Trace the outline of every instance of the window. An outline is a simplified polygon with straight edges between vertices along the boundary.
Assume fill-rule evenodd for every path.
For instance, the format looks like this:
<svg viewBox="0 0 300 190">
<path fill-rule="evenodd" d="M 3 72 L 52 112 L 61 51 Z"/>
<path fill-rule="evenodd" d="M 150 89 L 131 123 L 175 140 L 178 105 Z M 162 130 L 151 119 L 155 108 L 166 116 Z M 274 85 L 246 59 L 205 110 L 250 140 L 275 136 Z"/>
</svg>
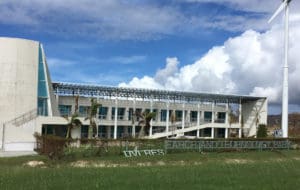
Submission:
<svg viewBox="0 0 300 190">
<path fill-rule="evenodd" d="M 211 122 L 212 120 L 212 112 L 204 112 L 204 121 L 207 122 Z"/>
<path fill-rule="evenodd" d="M 61 116 L 70 116 L 71 114 L 71 107 L 73 106 L 69 105 L 59 105 L 59 111 Z"/>
<path fill-rule="evenodd" d="M 117 115 L 117 119 L 119 120 L 123 120 L 124 119 L 125 109 L 126 108 L 118 108 L 117 111 L 118 112 Z M 115 107 L 112 107 L 112 111 L 111 118 L 113 120 L 115 116 Z"/>
<path fill-rule="evenodd" d="M 175 120 L 177 121 L 181 121 L 182 119 L 182 117 L 183 113 L 182 115 L 183 111 L 179 110 L 176 110 L 175 113 Z"/>
<path fill-rule="evenodd" d="M 197 122 L 197 115 L 198 115 L 197 111 L 191 111 L 190 114 L 190 121 L 193 122 Z"/>
<path fill-rule="evenodd" d="M 221 123 L 225 123 L 226 116 L 226 112 L 218 112 L 217 115 L 217 120 L 214 122 Z"/>
<path fill-rule="evenodd" d="M 108 108 L 109 107 L 100 107 L 99 110 L 99 119 L 106 119 L 107 118 Z"/>
<path fill-rule="evenodd" d="M 47 101 L 49 96 L 48 95 L 47 84 L 45 71 L 43 59 L 42 50 L 40 46 L 39 48 L 39 54 L 38 73 L 38 111 L 38 115 L 47 116 L 48 116 L 48 103 Z"/>
<path fill-rule="evenodd" d="M 82 117 L 87 117 L 89 112 L 90 107 L 88 106 L 79 106 L 79 116 Z"/>
<path fill-rule="evenodd" d="M 162 121 L 166 121 L 167 111 L 168 110 L 161 110 L 161 112 L 160 116 L 161 114 L 160 119 Z"/>
</svg>

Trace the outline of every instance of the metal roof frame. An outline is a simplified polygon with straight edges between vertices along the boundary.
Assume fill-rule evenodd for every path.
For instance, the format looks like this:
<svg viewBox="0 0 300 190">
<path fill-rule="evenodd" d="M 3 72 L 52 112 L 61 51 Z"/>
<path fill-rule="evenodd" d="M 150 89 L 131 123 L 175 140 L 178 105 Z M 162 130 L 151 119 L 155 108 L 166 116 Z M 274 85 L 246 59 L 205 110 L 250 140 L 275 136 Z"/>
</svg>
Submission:
<svg viewBox="0 0 300 190">
<path fill-rule="evenodd" d="M 63 96 L 72 96 L 76 95 L 90 97 L 115 97 L 126 98 L 151 99 L 171 101 L 200 102 L 204 102 L 231 103 L 236 103 L 252 101 L 256 101 L 260 99 L 266 99 L 266 97 L 261 97 L 238 95 L 215 94 L 207 93 L 190 92 L 182 91 L 159 90 L 155 89 L 131 88 L 104 86 L 94 85 L 73 83 L 57 82 L 52 82 L 53 89 L 55 94 Z"/>
</svg>

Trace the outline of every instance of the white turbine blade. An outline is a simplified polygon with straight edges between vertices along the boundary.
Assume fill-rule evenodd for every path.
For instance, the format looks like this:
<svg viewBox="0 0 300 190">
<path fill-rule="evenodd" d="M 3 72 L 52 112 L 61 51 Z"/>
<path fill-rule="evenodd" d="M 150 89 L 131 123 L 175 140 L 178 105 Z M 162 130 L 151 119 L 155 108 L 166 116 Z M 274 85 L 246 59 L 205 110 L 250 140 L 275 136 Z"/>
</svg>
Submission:
<svg viewBox="0 0 300 190">
<path fill-rule="evenodd" d="M 285 0 L 279 7 L 276 11 L 268 21 L 268 23 L 271 23 L 274 18 L 284 9 L 287 5 L 288 0 Z"/>
</svg>

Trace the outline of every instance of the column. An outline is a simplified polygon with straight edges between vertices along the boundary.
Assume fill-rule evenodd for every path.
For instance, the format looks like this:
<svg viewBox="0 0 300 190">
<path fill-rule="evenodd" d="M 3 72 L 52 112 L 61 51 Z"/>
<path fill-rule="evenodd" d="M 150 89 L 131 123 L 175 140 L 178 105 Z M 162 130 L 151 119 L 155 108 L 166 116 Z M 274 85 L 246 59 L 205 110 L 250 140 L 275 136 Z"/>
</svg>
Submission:
<svg viewBox="0 0 300 190">
<path fill-rule="evenodd" d="M 200 126 L 200 115 L 201 117 L 200 112 L 201 114 L 200 109 L 200 104 L 198 104 L 197 117 L 197 126 Z"/>
<path fill-rule="evenodd" d="M 215 118 L 215 101 L 213 101 L 212 106 L 212 119 L 211 117 L 212 121 L 210 122 L 214 123 L 215 121 L 214 122 Z"/>
<path fill-rule="evenodd" d="M 225 128 L 225 139 L 229 138 L 228 137 L 228 128 Z"/>
<path fill-rule="evenodd" d="M 229 102 L 227 99 L 226 106 L 226 113 L 225 120 L 225 124 L 228 124 L 229 122 Z"/>
<path fill-rule="evenodd" d="M 211 131 L 211 138 L 214 138 L 214 128 L 212 126 Z"/>
<path fill-rule="evenodd" d="M 243 130 L 244 125 L 243 127 L 242 114 L 242 105 L 241 100 L 240 98 L 239 109 L 239 138 L 243 137 L 242 136 Z"/>
<path fill-rule="evenodd" d="M 129 112 L 129 108 L 128 105 L 125 109 L 124 118 L 124 120 L 128 121 Z"/>
<path fill-rule="evenodd" d="M 133 111 L 132 115 L 133 119 L 132 128 L 132 137 L 135 137 L 136 131 L 135 124 L 136 112 L 135 114 L 136 110 L 136 98 L 134 94 L 133 105 Z"/>
<path fill-rule="evenodd" d="M 169 130 L 169 102 L 167 102 L 167 107 L 166 120 L 166 132 L 170 131 Z"/>
<path fill-rule="evenodd" d="M 242 106 L 241 101 L 240 99 L 239 108 L 239 123 L 241 126 L 242 122 Z"/>
<path fill-rule="evenodd" d="M 153 123 L 153 119 L 151 119 L 150 123 L 149 136 L 152 136 Z M 151 97 L 150 104 L 150 113 L 154 112 L 153 111 L 153 100 Z"/>
<path fill-rule="evenodd" d="M 201 137 L 200 136 L 200 129 L 198 129 L 197 132 L 197 138 Z"/>
<path fill-rule="evenodd" d="M 118 100 L 116 96 L 115 102 L 115 106 L 114 119 L 114 139 L 117 139 L 117 125 L 118 121 L 117 123 L 118 117 Z"/>
<path fill-rule="evenodd" d="M 109 106 L 107 112 L 107 118 L 106 119 L 108 120 L 112 120 L 111 116 L 112 118 L 112 106 Z"/>
<path fill-rule="evenodd" d="M 185 127 L 185 104 L 183 104 L 182 107 L 183 107 L 182 112 L 182 129 L 186 128 Z"/>
<path fill-rule="evenodd" d="M 191 123 L 191 119 L 190 114 L 191 116 L 191 110 L 187 110 L 187 114 L 186 119 L 187 122 Z"/>
</svg>

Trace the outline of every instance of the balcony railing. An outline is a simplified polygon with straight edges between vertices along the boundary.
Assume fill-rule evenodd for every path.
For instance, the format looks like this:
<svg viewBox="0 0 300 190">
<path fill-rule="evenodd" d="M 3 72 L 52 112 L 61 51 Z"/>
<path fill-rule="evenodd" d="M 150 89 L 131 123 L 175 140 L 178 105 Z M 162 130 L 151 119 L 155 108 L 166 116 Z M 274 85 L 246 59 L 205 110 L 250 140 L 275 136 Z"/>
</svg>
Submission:
<svg viewBox="0 0 300 190">
<path fill-rule="evenodd" d="M 224 119 L 218 118 L 220 119 L 216 119 L 215 122 L 216 123 L 225 123 L 226 120 Z"/>
</svg>

